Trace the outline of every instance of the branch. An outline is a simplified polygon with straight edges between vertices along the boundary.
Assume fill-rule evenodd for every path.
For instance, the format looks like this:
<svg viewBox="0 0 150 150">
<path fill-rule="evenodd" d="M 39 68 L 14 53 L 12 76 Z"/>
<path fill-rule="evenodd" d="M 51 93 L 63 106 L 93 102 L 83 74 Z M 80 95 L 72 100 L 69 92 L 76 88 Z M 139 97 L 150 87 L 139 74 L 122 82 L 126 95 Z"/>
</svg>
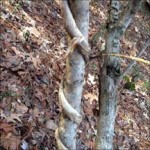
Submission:
<svg viewBox="0 0 150 150">
<path fill-rule="evenodd" d="M 121 57 L 134 60 L 140 62 L 150 65 L 150 61 L 142 59 L 138 57 L 129 56 L 120 54 L 102 54 L 105 56 L 114 56 Z"/>
<path fill-rule="evenodd" d="M 127 73 L 128 75 L 129 69 L 130 71 L 132 67 L 136 64 L 136 60 L 133 60 L 128 66 L 125 70 L 117 79 L 116 83 L 119 84 L 120 82 Z M 138 53 L 136 57 L 141 57 L 141 56 L 143 53 L 147 48 L 148 47 L 150 46 L 150 39 L 146 41 L 143 47 L 139 53 Z"/>
<path fill-rule="evenodd" d="M 133 0 L 129 1 L 129 2 L 126 8 L 125 9 L 124 13 L 123 14 L 120 18 L 121 18 L 119 21 L 119 25 L 122 29 L 122 31 L 121 36 L 122 36 L 130 24 L 132 20 L 132 19 L 134 16 L 138 8 L 139 4 L 141 0 Z"/>
</svg>

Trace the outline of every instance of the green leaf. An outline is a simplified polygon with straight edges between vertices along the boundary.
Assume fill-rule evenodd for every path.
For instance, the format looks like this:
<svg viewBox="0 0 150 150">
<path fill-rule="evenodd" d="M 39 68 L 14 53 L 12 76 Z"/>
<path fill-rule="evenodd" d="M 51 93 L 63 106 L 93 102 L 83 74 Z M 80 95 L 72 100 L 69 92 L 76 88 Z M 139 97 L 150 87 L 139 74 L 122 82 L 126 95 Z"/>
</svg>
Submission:
<svg viewBox="0 0 150 150">
<path fill-rule="evenodd" d="M 128 76 L 124 76 L 124 80 L 127 82 L 130 82 L 130 78 Z"/>
<path fill-rule="evenodd" d="M 130 90 L 131 91 L 135 91 L 135 83 L 133 82 L 127 82 L 124 87 L 126 89 Z"/>
<path fill-rule="evenodd" d="M 150 81 L 145 81 L 142 86 L 142 88 L 146 90 L 150 90 Z"/>
</svg>

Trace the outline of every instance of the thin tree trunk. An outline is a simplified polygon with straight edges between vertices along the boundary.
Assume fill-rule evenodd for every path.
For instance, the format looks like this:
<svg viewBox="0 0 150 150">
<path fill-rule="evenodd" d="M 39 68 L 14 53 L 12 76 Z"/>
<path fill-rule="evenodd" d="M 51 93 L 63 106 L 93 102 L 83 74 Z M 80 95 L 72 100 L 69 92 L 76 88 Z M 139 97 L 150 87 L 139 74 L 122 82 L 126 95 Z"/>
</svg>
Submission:
<svg viewBox="0 0 150 150">
<path fill-rule="evenodd" d="M 98 130 L 97 134 L 96 143 L 96 149 L 103 150 L 109 150 L 113 149 L 113 142 L 114 130 L 116 111 L 117 102 L 118 78 L 121 76 L 120 71 L 120 63 L 119 58 L 114 56 L 110 56 L 109 54 L 119 54 L 120 52 L 120 39 L 123 35 L 130 23 L 137 9 L 138 4 L 140 0 L 131 0 L 125 10 L 123 14 L 119 19 L 120 4 L 119 0 L 111 0 L 110 9 L 110 13 L 106 41 L 106 45 L 104 53 L 106 55 L 101 55 L 101 64 L 100 71 L 99 86 L 100 84 L 99 93 L 99 110 L 100 108 L 99 115 Z"/>
<path fill-rule="evenodd" d="M 81 54 L 82 50 L 83 47 L 87 47 L 84 49 L 88 49 L 88 39 L 89 17 L 89 1 L 69 0 L 70 1 L 65 0 L 67 1 L 62 1 L 64 15 L 66 26 L 66 30 L 68 34 L 69 38 L 69 41 L 74 38 L 74 39 L 83 36 L 85 40 L 81 41 L 79 39 L 78 43 L 75 39 L 72 43 L 76 41 L 78 45 L 78 47 L 74 49 L 75 45 L 71 48 L 69 46 L 68 50 L 70 51 L 68 55 L 67 54 L 66 65 L 66 69 L 59 91 L 59 99 L 62 106 L 62 113 L 60 119 L 59 125 L 56 131 L 55 135 L 57 143 L 58 149 L 62 149 L 75 150 L 76 148 L 76 137 L 78 126 L 81 121 L 82 117 L 80 113 L 81 113 L 81 100 L 84 82 L 85 66 L 86 65 L 85 60 L 83 56 L 83 54 Z"/>
</svg>

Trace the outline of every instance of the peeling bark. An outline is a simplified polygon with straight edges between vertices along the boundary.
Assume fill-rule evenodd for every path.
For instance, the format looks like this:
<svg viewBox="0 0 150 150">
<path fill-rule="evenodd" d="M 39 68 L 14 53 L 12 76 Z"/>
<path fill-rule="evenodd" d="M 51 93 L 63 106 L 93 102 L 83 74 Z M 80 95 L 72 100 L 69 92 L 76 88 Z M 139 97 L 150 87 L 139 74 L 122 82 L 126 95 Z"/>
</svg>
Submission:
<svg viewBox="0 0 150 150">
<path fill-rule="evenodd" d="M 88 36 L 89 20 L 89 1 L 67 0 L 63 1 L 62 2 L 62 7 L 64 15 L 66 27 L 66 30 L 70 39 L 75 39 L 73 38 L 80 37 L 78 38 L 84 37 L 83 41 L 77 43 L 77 47 L 67 54 L 66 63 L 66 69 L 64 77 L 61 84 L 60 83 L 59 96 L 59 100 L 62 106 L 62 113 L 60 119 L 59 125 L 55 133 L 55 136 L 57 144 L 59 150 L 66 149 L 71 150 L 75 150 L 76 148 L 76 135 L 78 127 L 78 124 L 81 122 L 82 118 L 81 113 L 80 115 L 81 109 L 81 100 L 84 82 L 85 67 L 86 63 L 84 57 L 85 56 L 89 54 Z M 67 42 L 71 43 L 70 40 Z M 67 49 L 70 50 L 70 48 Z"/>
</svg>

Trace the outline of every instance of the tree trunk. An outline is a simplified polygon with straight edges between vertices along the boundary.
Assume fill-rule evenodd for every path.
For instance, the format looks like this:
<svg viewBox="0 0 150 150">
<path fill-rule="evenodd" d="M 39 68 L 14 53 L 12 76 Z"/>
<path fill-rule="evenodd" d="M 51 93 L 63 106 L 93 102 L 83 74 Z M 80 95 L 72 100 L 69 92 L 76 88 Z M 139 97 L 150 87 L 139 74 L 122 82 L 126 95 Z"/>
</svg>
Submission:
<svg viewBox="0 0 150 150">
<path fill-rule="evenodd" d="M 74 46 L 70 45 L 68 49 L 69 50 L 69 54 L 67 55 L 66 62 L 66 69 L 65 74 L 62 80 L 59 91 L 59 99 L 62 106 L 62 113 L 60 119 L 59 125 L 55 133 L 58 149 L 64 149 L 75 150 L 76 148 L 76 136 L 79 123 L 81 122 L 82 116 L 80 115 L 81 111 L 81 100 L 84 82 L 85 67 L 86 63 L 82 53 L 82 48 L 85 48 L 88 42 L 88 38 L 89 18 L 89 1 L 84 1 L 72 0 L 66 1 L 62 1 L 62 3 L 63 10 L 66 26 L 66 30 L 68 34 L 69 38 L 68 42 L 72 44 L 74 44 Z M 76 38 L 80 37 L 83 36 L 85 40 L 76 40 Z"/>
<path fill-rule="evenodd" d="M 121 75 L 120 72 L 120 62 L 118 57 L 114 56 L 110 56 L 110 54 L 119 54 L 120 52 L 120 39 L 126 30 L 130 23 L 137 9 L 138 4 L 140 0 L 131 0 L 125 10 L 123 14 L 119 19 L 120 4 L 119 0 L 111 0 L 110 9 L 110 13 L 108 27 L 106 41 L 105 50 L 101 56 L 101 65 L 100 70 L 99 87 L 100 85 L 99 92 L 99 110 L 100 108 L 99 114 L 98 129 L 96 141 L 96 149 L 105 150 L 109 150 L 113 149 L 113 143 L 114 129 L 116 112 L 117 100 L 117 93 L 119 80 Z"/>
</svg>

